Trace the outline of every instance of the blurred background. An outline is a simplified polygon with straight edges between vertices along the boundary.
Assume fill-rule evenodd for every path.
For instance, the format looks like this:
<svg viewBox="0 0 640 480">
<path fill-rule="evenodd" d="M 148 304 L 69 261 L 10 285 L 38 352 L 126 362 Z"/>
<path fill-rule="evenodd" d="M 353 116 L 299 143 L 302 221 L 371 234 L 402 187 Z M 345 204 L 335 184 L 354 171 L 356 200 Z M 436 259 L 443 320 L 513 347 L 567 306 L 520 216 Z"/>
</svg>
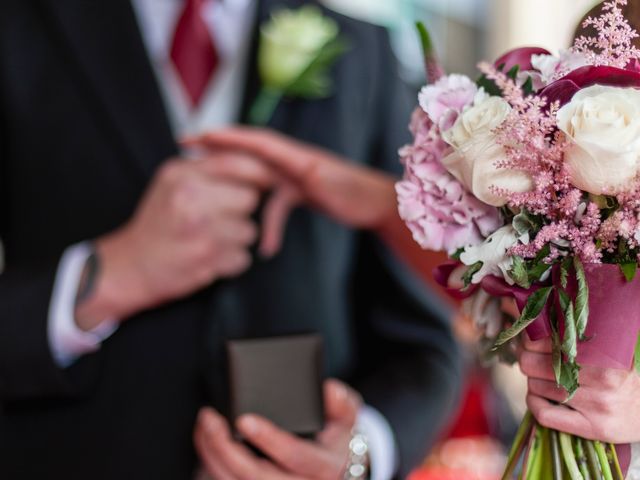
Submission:
<svg viewBox="0 0 640 480">
<path fill-rule="evenodd" d="M 320 0 L 326 5 L 345 14 L 388 27 L 393 33 L 395 47 L 409 81 L 419 83 L 424 80 L 420 60 L 420 52 L 413 27 L 415 20 L 424 20 L 433 35 L 438 51 L 447 71 L 474 75 L 477 62 L 482 59 L 494 59 L 507 50 L 518 46 L 531 45 L 544 47 L 553 52 L 569 46 L 574 29 L 584 14 L 598 2 L 594 0 L 539 0 L 532 2 L 525 0 Z"/>
<path fill-rule="evenodd" d="M 467 74 L 473 78 L 477 76 L 476 64 L 481 60 L 494 60 L 507 50 L 521 46 L 541 46 L 555 53 L 570 46 L 575 28 L 586 13 L 599 2 L 595 0 L 538 0 L 534 2 L 523 0 L 320 0 L 327 6 L 344 14 L 384 26 L 390 30 L 395 50 L 403 68 L 404 79 L 417 89 L 424 84 L 425 80 L 420 48 L 414 26 L 417 20 L 423 21 L 430 30 L 440 58 L 447 72 Z M 448 430 L 421 469 L 415 472 L 410 480 L 491 480 L 500 478 L 509 446 L 518 424 L 526 409 L 524 400 L 526 383 L 517 368 L 482 360 L 478 345 L 478 340 L 470 320 L 459 314 L 454 321 L 457 334 L 466 351 L 466 382 L 463 400 Z"/>
</svg>

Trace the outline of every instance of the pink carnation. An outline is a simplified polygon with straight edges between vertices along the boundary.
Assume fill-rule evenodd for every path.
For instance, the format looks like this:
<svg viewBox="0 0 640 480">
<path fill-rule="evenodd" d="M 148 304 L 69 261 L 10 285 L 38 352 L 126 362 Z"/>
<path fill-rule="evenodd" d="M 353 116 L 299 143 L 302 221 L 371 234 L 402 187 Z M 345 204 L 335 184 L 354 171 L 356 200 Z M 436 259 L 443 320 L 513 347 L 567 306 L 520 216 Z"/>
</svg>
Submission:
<svg viewBox="0 0 640 480">
<path fill-rule="evenodd" d="M 425 249 L 452 253 L 463 247 L 479 244 L 502 224 L 498 210 L 479 201 L 474 197 L 442 166 L 441 161 L 448 147 L 442 140 L 437 128 L 424 111 L 419 108 L 413 114 L 410 128 L 415 137 L 414 144 L 402 148 L 400 152 L 402 162 L 406 167 L 404 180 L 396 185 L 400 215 L 411 230 L 415 240 Z"/>
<path fill-rule="evenodd" d="M 419 102 L 421 107 L 427 114 L 433 123 L 443 129 L 450 127 L 456 119 L 458 114 L 462 112 L 464 108 L 472 103 L 477 92 L 478 88 L 474 82 L 466 76 L 457 74 L 453 74 L 441 78 L 434 84 L 428 85 L 423 88 L 419 95 Z M 444 120 L 448 125 L 441 124 Z"/>
</svg>

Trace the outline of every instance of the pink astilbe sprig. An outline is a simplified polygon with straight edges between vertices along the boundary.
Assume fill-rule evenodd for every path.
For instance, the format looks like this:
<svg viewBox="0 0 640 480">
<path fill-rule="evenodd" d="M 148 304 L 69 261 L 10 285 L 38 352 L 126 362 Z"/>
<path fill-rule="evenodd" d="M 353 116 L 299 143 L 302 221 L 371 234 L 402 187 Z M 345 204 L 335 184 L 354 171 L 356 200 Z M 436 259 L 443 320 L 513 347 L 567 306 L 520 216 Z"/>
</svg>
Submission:
<svg viewBox="0 0 640 480">
<path fill-rule="evenodd" d="M 534 258 L 546 247 L 550 245 L 550 253 L 544 260 L 550 264 L 563 254 L 571 253 L 586 263 L 600 263 L 602 256 L 595 244 L 595 237 L 601 224 L 600 211 L 594 203 L 585 201 L 583 192 L 571 185 L 564 161 L 564 154 L 569 144 L 567 139 L 557 128 L 556 114 L 559 108 L 559 103 L 548 104 L 544 98 L 534 95 L 526 95 L 513 80 L 490 64 L 482 63 L 479 69 L 502 90 L 503 96 L 512 107 L 512 111 L 502 125 L 495 130 L 496 140 L 504 149 L 507 158 L 497 163 L 495 167 L 526 172 L 532 179 L 533 187 L 529 192 L 519 193 L 495 189 L 495 193 L 508 199 L 508 206 L 515 211 L 526 211 L 543 219 L 543 225 L 538 232 L 534 232 L 530 243 L 517 245 L 511 249 L 510 254 L 529 259 Z"/>
<path fill-rule="evenodd" d="M 622 8 L 627 5 L 628 0 L 612 0 L 605 3 L 602 8 L 602 14 L 598 17 L 588 17 L 583 24 L 583 28 L 592 27 L 598 32 L 596 37 L 581 36 L 576 39 L 572 51 L 575 53 L 584 55 L 590 65 L 599 66 L 608 66 L 620 68 L 624 68 L 629 64 L 640 59 L 640 51 L 631 42 L 640 35 L 631 26 L 625 17 Z"/>
<path fill-rule="evenodd" d="M 495 167 L 526 172 L 533 179 L 534 189 L 524 193 L 519 193 L 495 190 L 497 194 L 509 199 L 509 203 L 512 207 L 528 209 L 531 213 L 547 216 L 551 214 L 552 202 L 557 196 L 558 190 L 568 185 L 563 168 L 563 157 L 566 144 L 563 137 L 557 135 L 557 123 L 555 117 L 559 105 L 555 103 L 549 106 L 544 98 L 534 95 L 526 96 L 520 87 L 510 78 L 488 63 L 481 63 L 479 69 L 501 89 L 504 97 L 512 107 L 512 111 L 496 132 L 496 141 L 505 149 L 506 159 L 498 163 Z"/>
</svg>

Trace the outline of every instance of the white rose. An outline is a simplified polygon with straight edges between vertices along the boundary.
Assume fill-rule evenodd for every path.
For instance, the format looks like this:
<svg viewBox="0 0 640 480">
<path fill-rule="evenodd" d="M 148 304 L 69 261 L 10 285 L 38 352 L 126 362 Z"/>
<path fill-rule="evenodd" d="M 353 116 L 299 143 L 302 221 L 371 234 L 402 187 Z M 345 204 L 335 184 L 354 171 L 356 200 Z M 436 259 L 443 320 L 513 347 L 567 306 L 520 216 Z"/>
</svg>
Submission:
<svg viewBox="0 0 640 480">
<path fill-rule="evenodd" d="M 640 143 L 640 91 L 635 89 L 595 85 L 579 91 L 570 102 L 557 112 L 558 127 L 574 142 L 564 155 L 572 184 L 582 190 L 598 195 L 622 190 L 637 176 L 639 169 Z"/>
<path fill-rule="evenodd" d="M 482 262 L 482 268 L 473 276 L 472 283 L 476 284 L 480 283 L 485 276 L 490 275 L 500 276 L 505 279 L 508 283 L 514 284 L 508 273 L 512 266 L 512 257 L 507 255 L 508 250 L 517 244 L 520 237 L 518 233 L 510 224 L 501 228 L 488 237 L 483 244 L 477 246 L 467 247 L 460 257 L 461 262 L 468 266 L 472 266 L 478 262 Z"/>
<path fill-rule="evenodd" d="M 268 87 L 278 90 L 286 90 L 309 66 L 317 57 L 320 51 L 332 40 L 338 37 L 339 31 L 337 23 L 332 19 L 323 15 L 317 7 L 311 6 L 304 6 L 296 10 L 284 10 L 274 13 L 270 21 L 261 28 L 261 39 L 259 48 L 258 59 L 259 68 L 263 83 Z"/>
<path fill-rule="evenodd" d="M 443 133 L 444 140 L 454 148 L 453 152 L 442 160 L 443 165 L 453 175 L 475 196 L 483 202 L 493 206 L 500 207 L 506 204 L 508 200 L 492 192 L 492 187 L 519 193 L 529 191 L 533 188 L 532 180 L 525 172 L 497 167 L 497 163 L 506 159 L 506 154 L 502 146 L 497 143 L 494 130 L 503 123 L 511 111 L 510 104 L 500 97 L 490 96 L 479 96 L 475 105 L 462 113 L 451 129 Z"/>
</svg>

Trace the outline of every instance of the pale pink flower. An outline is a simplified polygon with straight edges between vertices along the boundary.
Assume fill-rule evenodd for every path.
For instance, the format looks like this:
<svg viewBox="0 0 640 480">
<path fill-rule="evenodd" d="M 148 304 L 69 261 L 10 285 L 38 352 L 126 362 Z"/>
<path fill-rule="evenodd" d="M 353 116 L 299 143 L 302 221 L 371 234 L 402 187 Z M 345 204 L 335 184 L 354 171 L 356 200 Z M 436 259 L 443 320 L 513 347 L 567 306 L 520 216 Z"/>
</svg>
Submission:
<svg viewBox="0 0 640 480">
<path fill-rule="evenodd" d="M 442 121 L 445 119 L 447 124 L 454 124 L 458 114 L 462 112 L 464 108 L 472 103 L 479 87 L 467 76 L 456 74 L 452 74 L 441 78 L 433 84 L 423 87 L 419 95 L 419 102 L 421 107 L 427 114 L 433 123 L 443 129 L 447 129 L 447 125 L 442 125 Z"/>
<path fill-rule="evenodd" d="M 417 242 L 425 249 L 452 253 L 461 248 L 482 243 L 484 239 L 501 225 L 500 217 L 497 209 L 484 204 L 471 195 L 441 164 L 441 160 L 449 147 L 442 141 L 438 129 L 422 110 L 418 108 L 413 114 L 410 128 L 415 137 L 414 144 L 402 148 L 400 152 L 402 162 L 405 166 L 405 178 L 395 186 L 398 196 L 400 216 L 407 224 Z"/>
<path fill-rule="evenodd" d="M 532 65 L 540 74 L 540 80 L 545 86 L 570 72 L 588 64 L 588 60 L 586 55 L 570 50 L 560 50 L 559 56 L 549 55 L 532 55 Z"/>
</svg>

